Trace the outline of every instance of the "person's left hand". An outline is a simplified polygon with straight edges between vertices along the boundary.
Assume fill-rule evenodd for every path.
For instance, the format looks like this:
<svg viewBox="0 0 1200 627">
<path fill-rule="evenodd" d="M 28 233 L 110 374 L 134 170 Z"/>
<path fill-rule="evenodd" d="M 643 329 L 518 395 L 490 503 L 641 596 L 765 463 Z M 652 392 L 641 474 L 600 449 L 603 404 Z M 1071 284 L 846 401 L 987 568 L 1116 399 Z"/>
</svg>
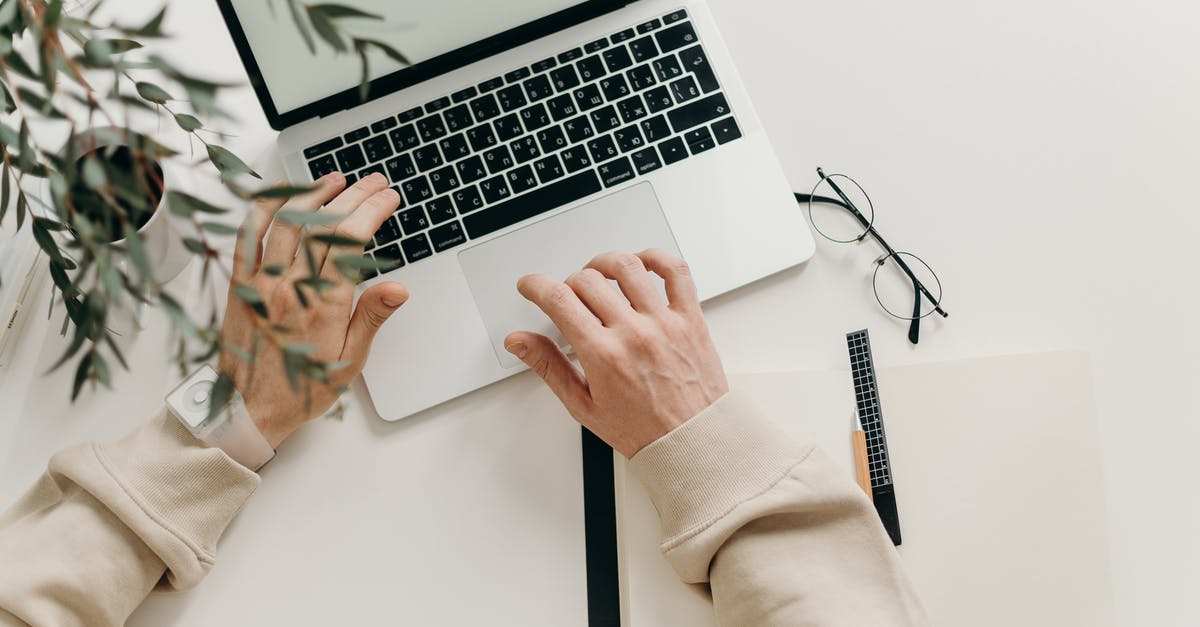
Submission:
<svg viewBox="0 0 1200 627">
<path fill-rule="evenodd" d="M 219 370 L 231 376 L 254 422 L 274 449 L 302 424 L 326 411 L 340 395 L 338 388 L 346 385 L 361 372 L 377 329 L 408 299 L 408 291 L 398 282 L 383 282 L 366 289 L 354 306 L 355 285 L 340 274 L 333 260 L 339 255 L 362 254 L 362 247 L 331 247 L 312 243 L 319 275 L 335 284 L 321 294 L 303 286 L 308 306 L 304 307 L 295 293 L 294 280 L 311 274 L 305 254 L 299 254 L 302 235 L 300 227 L 274 218 L 279 209 L 314 211 L 347 216 L 333 227 L 337 235 L 366 242 L 401 203 L 398 193 L 388 188 L 383 175 L 367 176 L 346 190 L 344 177 L 337 172 L 318 179 L 312 192 L 286 200 L 267 200 L 256 202 L 239 234 L 222 335 L 226 347 L 220 355 Z M 239 284 L 249 285 L 261 296 L 271 323 L 287 330 L 278 334 L 280 341 L 314 346 L 313 358 L 324 363 L 346 361 L 346 365 L 332 372 L 329 385 L 302 376 L 300 393 L 294 392 L 287 377 L 280 348 L 262 341 L 256 351 L 251 351 L 264 321 L 234 292 Z M 257 356 L 253 365 L 232 351 L 230 345 Z M 261 243 L 252 259 L 245 254 L 251 247 L 245 238 Z M 270 226 L 270 235 L 264 246 L 262 241 Z"/>
</svg>

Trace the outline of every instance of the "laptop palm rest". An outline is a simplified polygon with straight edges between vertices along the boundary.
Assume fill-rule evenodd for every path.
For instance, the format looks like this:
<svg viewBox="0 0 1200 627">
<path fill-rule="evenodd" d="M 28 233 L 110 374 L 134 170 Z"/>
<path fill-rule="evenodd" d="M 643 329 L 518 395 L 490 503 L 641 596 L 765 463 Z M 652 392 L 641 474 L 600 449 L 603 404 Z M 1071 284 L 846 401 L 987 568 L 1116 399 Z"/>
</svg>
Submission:
<svg viewBox="0 0 1200 627">
<path fill-rule="evenodd" d="M 533 224 L 460 253 L 459 261 L 501 366 L 512 369 L 522 363 L 504 349 L 503 340 L 510 332 L 518 330 L 532 331 L 546 335 L 565 347 L 565 342 L 544 314 L 516 291 L 517 279 L 527 274 L 542 273 L 561 281 L 582 267 L 597 254 L 609 251 L 637 252 L 650 248 L 660 248 L 679 255 L 676 243 L 651 184 L 642 183 Z"/>
</svg>

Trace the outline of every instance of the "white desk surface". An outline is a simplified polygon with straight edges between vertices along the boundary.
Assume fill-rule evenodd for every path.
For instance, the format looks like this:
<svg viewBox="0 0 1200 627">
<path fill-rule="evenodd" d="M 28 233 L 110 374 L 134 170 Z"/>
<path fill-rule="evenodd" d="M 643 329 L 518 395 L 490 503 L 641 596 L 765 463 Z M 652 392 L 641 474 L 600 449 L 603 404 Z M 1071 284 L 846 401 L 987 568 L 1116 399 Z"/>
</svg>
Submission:
<svg viewBox="0 0 1200 627">
<path fill-rule="evenodd" d="M 877 360 L 884 365 L 1058 348 L 1087 348 L 1094 357 L 1118 625 L 1200 625 L 1193 594 L 1200 575 L 1200 524 L 1190 470 L 1200 407 L 1194 396 L 1200 315 L 1193 241 L 1200 229 L 1194 186 L 1200 165 L 1199 4 L 1177 0 L 963 2 L 959 0 L 801 2 L 712 0 L 713 10 L 796 190 L 811 187 L 816 165 L 854 176 L 870 191 L 877 207 L 877 226 L 897 247 L 921 254 L 940 272 L 951 319 L 924 326 L 919 348 L 907 345 L 903 328 L 882 314 L 870 297 L 869 268 L 876 250 L 821 244 L 813 261 L 708 304 L 706 311 L 729 371 L 844 368 L 843 332 L 870 326 Z M 133 351 L 134 373 L 117 376 L 117 392 L 98 392 L 72 408 L 63 400 L 71 373 L 41 374 L 59 346 L 39 315 L 19 349 L 22 368 L 0 372 L 0 463 L 4 502 L 35 476 L 48 453 L 79 437 L 111 437 L 135 423 L 159 402 L 166 382 L 157 345 L 162 325 L 153 325 Z M 439 512 L 438 490 L 489 476 L 487 467 L 471 468 L 399 503 L 382 493 L 386 480 L 334 486 L 304 460 L 325 436 L 367 447 L 364 458 L 403 446 L 360 401 L 341 424 L 325 422 L 289 444 L 275 471 L 311 475 L 310 494 L 272 496 L 274 515 L 300 516 L 329 502 L 353 504 L 340 517 L 421 515 L 427 525 L 452 520 L 454 512 Z M 169 25 L 183 36 L 166 52 L 200 70 L 236 78 L 242 70 L 212 2 L 173 2 Z M 307 528 L 305 537 L 328 547 L 290 573 L 302 594 L 337 577 L 311 578 L 323 558 L 349 569 L 362 562 L 436 555 L 437 546 L 388 557 L 365 549 L 337 551 L 343 534 L 387 534 L 386 524 L 352 525 Z M 488 401 L 518 403 L 541 392 L 527 374 L 438 409 L 405 429 L 416 438 L 436 420 L 471 424 Z M 267 162 L 273 136 L 248 89 L 228 101 L 243 116 L 234 146 Z M 541 513 L 570 511 L 550 499 L 569 493 L 530 466 L 519 477 L 537 486 L 518 498 L 534 528 Z M 536 559 L 512 564 L 514 575 L 534 585 L 554 585 L 553 571 L 580 561 L 573 549 L 558 563 Z M 230 532 L 222 559 L 251 562 L 232 555 L 271 539 L 239 532 L 240 520 Z M 399 602 L 380 585 L 375 604 L 354 608 L 356 616 L 394 616 Z M 222 588 L 230 603 L 252 605 L 253 591 L 223 587 L 220 567 L 203 585 Z M 574 442 L 552 416 L 519 417 L 523 429 L 549 429 Z M 473 539 L 464 546 L 487 561 L 495 537 Z M 187 595 L 154 601 L 169 618 L 172 604 L 189 604 Z M 112 2 L 134 14 L 149 10 L 139 1 Z M 468 449 L 486 458 L 489 443 L 468 442 Z M 483 581 L 459 573 L 464 590 Z M 371 535 L 359 535 L 355 544 L 372 547 Z M 449 576 L 429 563 L 430 579 Z"/>
</svg>

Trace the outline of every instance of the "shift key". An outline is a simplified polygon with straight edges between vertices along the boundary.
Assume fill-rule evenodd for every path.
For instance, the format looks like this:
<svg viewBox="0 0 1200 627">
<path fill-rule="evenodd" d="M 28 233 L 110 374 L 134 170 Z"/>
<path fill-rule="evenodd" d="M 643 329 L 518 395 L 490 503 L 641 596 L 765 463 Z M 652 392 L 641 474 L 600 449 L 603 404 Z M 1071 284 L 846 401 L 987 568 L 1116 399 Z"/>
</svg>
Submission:
<svg viewBox="0 0 1200 627">
<path fill-rule="evenodd" d="M 667 114 L 673 129 L 677 133 L 701 124 L 711 121 L 729 114 L 730 108 L 723 94 L 718 93 L 707 97 L 694 101 L 670 111 Z"/>
</svg>

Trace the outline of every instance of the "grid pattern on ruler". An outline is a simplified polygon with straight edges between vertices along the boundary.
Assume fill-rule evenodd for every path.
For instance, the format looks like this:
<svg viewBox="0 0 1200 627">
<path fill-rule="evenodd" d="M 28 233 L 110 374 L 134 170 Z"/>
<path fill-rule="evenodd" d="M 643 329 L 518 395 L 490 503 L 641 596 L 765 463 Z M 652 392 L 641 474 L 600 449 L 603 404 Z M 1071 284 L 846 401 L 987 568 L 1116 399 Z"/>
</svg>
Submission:
<svg viewBox="0 0 1200 627">
<path fill-rule="evenodd" d="M 847 334 L 847 342 L 852 372 L 858 414 L 866 437 L 870 478 L 872 487 L 880 487 L 892 484 L 892 479 L 885 432 L 883 424 L 868 333 L 865 329 Z"/>
</svg>

